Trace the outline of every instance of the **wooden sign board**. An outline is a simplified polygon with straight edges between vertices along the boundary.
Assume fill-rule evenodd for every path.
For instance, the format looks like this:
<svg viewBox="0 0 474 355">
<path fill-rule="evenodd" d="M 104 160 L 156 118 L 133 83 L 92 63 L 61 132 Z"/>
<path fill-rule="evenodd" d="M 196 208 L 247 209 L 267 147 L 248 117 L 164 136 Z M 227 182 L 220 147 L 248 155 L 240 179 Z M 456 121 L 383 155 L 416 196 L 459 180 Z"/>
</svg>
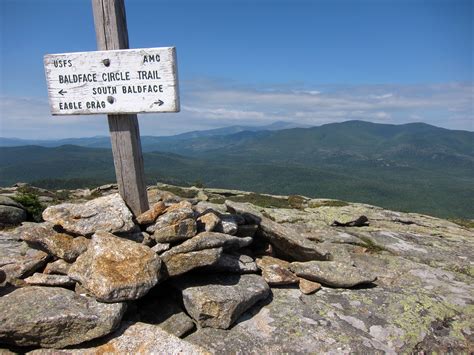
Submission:
<svg viewBox="0 0 474 355">
<path fill-rule="evenodd" d="M 176 58 L 176 52 L 174 47 L 154 48 L 69 53 L 45 55 L 44 61 L 51 113 L 55 115 L 114 114 L 157 112 L 179 112 L 179 100 Z"/>
</svg>

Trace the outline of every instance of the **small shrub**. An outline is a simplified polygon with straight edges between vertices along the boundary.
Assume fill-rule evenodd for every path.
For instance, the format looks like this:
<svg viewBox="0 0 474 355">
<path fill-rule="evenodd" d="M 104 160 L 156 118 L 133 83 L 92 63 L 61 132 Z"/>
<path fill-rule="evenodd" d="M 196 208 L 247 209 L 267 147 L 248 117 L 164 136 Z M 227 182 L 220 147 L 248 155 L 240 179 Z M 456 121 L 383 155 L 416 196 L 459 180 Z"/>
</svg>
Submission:
<svg viewBox="0 0 474 355">
<path fill-rule="evenodd" d="M 263 195 L 255 193 L 249 193 L 251 194 L 240 196 L 235 196 L 229 197 L 229 201 L 230 200 L 237 202 L 248 202 L 261 207 L 268 208 L 291 208 L 291 206 L 286 199 L 274 197 L 273 196 Z"/>
<path fill-rule="evenodd" d="M 288 198 L 288 202 L 290 206 L 297 209 L 301 209 L 304 208 L 305 198 L 299 195 L 290 195 Z"/>
<path fill-rule="evenodd" d="M 474 228 L 474 220 L 470 219 L 456 218 L 455 218 L 448 219 L 448 220 L 463 227 L 470 229 Z"/>
<path fill-rule="evenodd" d="M 187 198 L 194 198 L 198 195 L 198 191 L 185 189 L 175 186 L 171 186 L 167 185 L 169 186 L 160 186 L 159 189 L 170 192 L 180 197 Z"/>
<path fill-rule="evenodd" d="M 37 222 L 42 222 L 42 213 L 45 208 L 39 200 L 38 195 L 30 192 L 21 192 L 12 198 L 23 206 L 24 206 L 27 213 L 27 220 Z"/>
<path fill-rule="evenodd" d="M 317 202 L 313 201 L 309 203 L 309 207 L 312 208 L 316 208 L 328 206 L 331 207 L 340 207 L 349 206 L 349 203 L 345 202 L 346 201 L 334 200 L 327 200 L 323 201 L 319 201 Z"/>
<path fill-rule="evenodd" d="M 194 186 L 198 188 L 204 188 L 205 186 L 203 182 L 199 180 L 195 182 L 194 181 L 193 186 Z"/>
<path fill-rule="evenodd" d="M 71 197 L 71 192 L 67 190 L 59 190 L 61 191 L 56 191 L 55 195 L 55 199 L 59 201 L 66 201 L 70 199 Z"/>
</svg>

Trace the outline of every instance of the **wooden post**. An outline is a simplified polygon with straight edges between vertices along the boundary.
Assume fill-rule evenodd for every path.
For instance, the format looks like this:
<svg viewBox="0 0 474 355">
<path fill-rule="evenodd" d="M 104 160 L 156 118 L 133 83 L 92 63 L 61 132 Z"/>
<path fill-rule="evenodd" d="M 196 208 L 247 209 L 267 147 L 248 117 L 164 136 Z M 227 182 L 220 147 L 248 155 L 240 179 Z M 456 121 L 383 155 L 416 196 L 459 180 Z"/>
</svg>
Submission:
<svg viewBox="0 0 474 355">
<path fill-rule="evenodd" d="M 108 115 L 108 120 L 116 175 L 119 191 L 125 202 L 136 216 L 149 209 L 144 173 L 144 168 L 137 115 L 132 113 L 125 115 Z M 107 50 L 128 49 L 129 45 L 124 0 L 92 0 L 93 11 L 98 50 Z"/>
</svg>

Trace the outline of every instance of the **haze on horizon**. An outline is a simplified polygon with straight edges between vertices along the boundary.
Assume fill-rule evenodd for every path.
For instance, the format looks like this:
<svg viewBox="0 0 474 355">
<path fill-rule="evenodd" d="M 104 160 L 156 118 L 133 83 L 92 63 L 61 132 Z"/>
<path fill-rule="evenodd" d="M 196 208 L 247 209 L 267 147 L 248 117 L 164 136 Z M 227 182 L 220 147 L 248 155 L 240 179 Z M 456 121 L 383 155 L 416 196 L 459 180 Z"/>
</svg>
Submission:
<svg viewBox="0 0 474 355">
<path fill-rule="evenodd" d="M 175 114 L 139 114 L 141 135 L 161 136 L 233 125 L 265 125 L 277 121 L 285 121 L 312 126 L 355 119 L 394 124 L 422 122 L 450 129 L 474 130 L 473 35 L 473 2 L 469 0 L 394 1 L 388 0 L 328 1 L 206 0 L 195 2 L 190 0 L 128 1 L 126 5 L 131 49 L 172 45 L 177 47 L 182 112 Z M 49 112 L 42 56 L 46 54 L 96 50 L 91 4 L 89 0 L 71 0 L 66 4 L 59 0 L 1 0 L 0 5 L 1 36 L 0 41 L 0 136 L 30 139 L 50 139 L 109 135 L 105 116 L 52 117 Z"/>
</svg>

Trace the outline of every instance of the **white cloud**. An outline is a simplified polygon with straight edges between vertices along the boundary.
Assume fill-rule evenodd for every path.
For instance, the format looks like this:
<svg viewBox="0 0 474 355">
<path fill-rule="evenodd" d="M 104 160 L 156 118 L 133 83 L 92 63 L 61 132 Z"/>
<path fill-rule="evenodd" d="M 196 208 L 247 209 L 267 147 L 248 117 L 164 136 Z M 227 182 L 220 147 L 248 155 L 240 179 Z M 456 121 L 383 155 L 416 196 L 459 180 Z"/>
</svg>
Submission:
<svg viewBox="0 0 474 355">
<path fill-rule="evenodd" d="M 388 123 L 424 122 L 447 128 L 473 130 L 474 114 L 474 88 L 472 83 L 453 83 L 418 85 L 330 85 L 310 87 L 300 87 L 296 85 L 246 86 L 231 81 L 200 79 L 182 82 L 181 102 L 182 106 L 180 113 L 140 115 L 140 130 L 142 135 L 168 135 L 193 130 L 216 128 L 234 124 L 253 125 L 267 124 L 274 121 L 281 120 L 304 124 L 317 125 L 354 119 Z M 7 97 L 0 97 L 0 137 L 49 138 L 108 135 L 107 121 L 104 115 L 98 116 L 51 117 L 46 99 Z"/>
<path fill-rule="evenodd" d="M 385 99 L 393 97 L 393 94 L 391 93 L 386 93 L 388 94 L 376 95 L 372 95 L 368 96 L 371 98 L 378 99 Z"/>
</svg>

